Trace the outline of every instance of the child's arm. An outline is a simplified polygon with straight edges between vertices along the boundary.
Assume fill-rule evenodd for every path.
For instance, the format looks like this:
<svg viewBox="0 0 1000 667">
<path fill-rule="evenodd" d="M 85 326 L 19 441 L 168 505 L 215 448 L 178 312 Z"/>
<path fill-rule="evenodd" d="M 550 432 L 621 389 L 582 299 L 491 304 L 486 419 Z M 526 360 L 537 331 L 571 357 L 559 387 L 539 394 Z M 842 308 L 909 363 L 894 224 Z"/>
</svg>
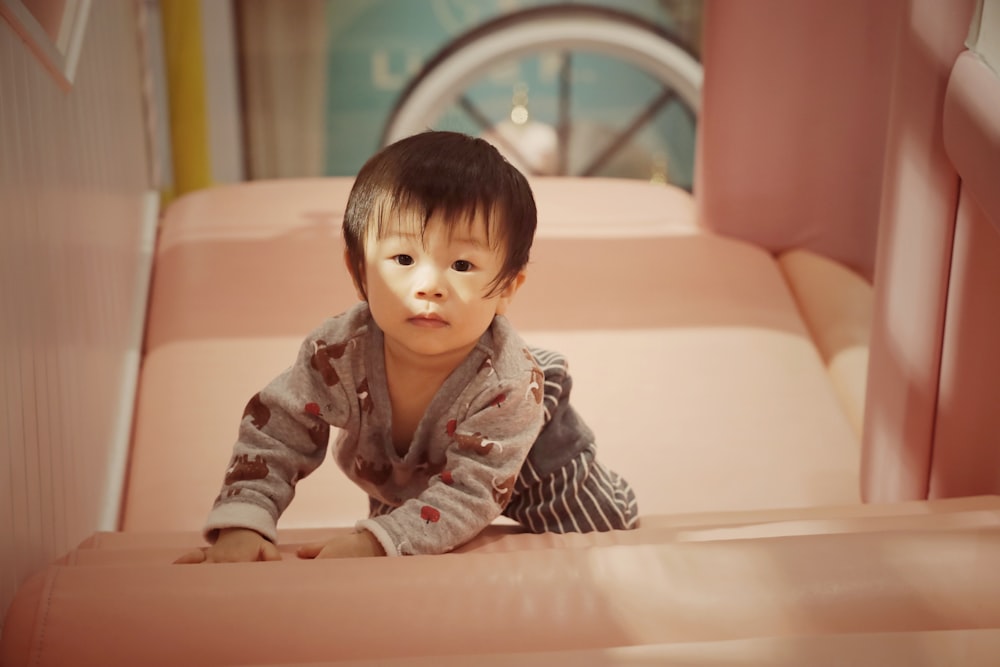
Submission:
<svg viewBox="0 0 1000 667">
<path fill-rule="evenodd" d="M 208 518 L 205 528 L 206 537 L 213 545 L 207 552 L 206 562 L 218 562 L 234 556 L 259 561 L 258 554 L 270 553 L 277 539 L 276 522 L 293 497 L 295 484 L 321 464 L 327 450 L 330 427 L 345 425 L 357 400 L 350 360 L 353 341 L 334 346 L 325 344 L 323 336 L 331 332 L 320 329 L 304 341 L 294 365 L 276 378 L 248 403 L 240 424 L 239 434 L 221 491 Z M 223 545 L 215 559 L 215 544 L 228 529 L 242 529 L 251 533 L 238 543 Z"/>
</svg>

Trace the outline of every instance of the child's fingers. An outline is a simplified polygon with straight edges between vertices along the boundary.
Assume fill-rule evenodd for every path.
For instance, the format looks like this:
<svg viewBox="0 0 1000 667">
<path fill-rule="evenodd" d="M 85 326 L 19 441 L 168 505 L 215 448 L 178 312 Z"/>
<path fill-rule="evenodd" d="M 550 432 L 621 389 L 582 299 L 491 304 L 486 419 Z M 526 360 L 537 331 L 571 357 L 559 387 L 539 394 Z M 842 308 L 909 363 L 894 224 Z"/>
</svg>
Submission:
<svg viewBox="0 0 1000 667">
<path fill-rule="evenodd" d="M 279 551 L 275 545 L 269 541 L 264 540 L 259 549 L 257 560 L 260 561 L 277 561 L 282 559 Z"/>
<path fill-rule="evenodd" d="M 206 551 L 203 547 L 189 552 L 183 555 L 174 561 L 174 564 L 196 564 L 203 563 L 206 559 Z"/>
<path fill-rule="evenodd" d="M 197 564 L 209 562 L 214 563 L 246 562 L 257 561 L 277 561 L 282 559 L 280 553 L 275 545 L 267 541 L 263 541 L 256 553 L 243 551 L 243 553 L 230 551 L 220 552 L 216 550 L 210 553 L 208 548 L 201 548 L 188 552 L 175 560 L 173 564 Z"/>
<path fill-rule="evenodd" d="M 297 554 L 299 558 L 312 559 L 317 558 L 325 546 L 325 543 L 316 543 L 314 544 L 304 545 L 297 550 Z"/>
</svg>

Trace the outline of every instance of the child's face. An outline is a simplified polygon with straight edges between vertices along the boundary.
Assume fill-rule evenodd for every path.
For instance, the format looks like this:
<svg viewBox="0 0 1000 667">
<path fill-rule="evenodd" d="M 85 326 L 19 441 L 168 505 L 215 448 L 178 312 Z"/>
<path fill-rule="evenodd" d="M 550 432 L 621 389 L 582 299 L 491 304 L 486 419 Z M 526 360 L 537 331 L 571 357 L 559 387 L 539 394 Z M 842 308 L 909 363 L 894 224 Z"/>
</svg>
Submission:
<svg viewBox="0 0 1000 667">
<path fill-rule="evenodd" d="M 506 288 L 498 294 L 487 296 L 503 264 L 503 248 L 489 246 L 484 218 L 478 216 L 468 225 L 459 225 L 451 230 L 437 218 L 432 217 L 421 238 L 420 221 L 404 215 L 391 222 L 380 240 L 372 231 L 365 244 L 365 286 L 372 315 L 386 337 L 387 346 L 421 356 L 454 355 L 463 357 L 470 352 L 497 314 L 503 314 L 524 278 L 523 272 Z"/>
</svg>

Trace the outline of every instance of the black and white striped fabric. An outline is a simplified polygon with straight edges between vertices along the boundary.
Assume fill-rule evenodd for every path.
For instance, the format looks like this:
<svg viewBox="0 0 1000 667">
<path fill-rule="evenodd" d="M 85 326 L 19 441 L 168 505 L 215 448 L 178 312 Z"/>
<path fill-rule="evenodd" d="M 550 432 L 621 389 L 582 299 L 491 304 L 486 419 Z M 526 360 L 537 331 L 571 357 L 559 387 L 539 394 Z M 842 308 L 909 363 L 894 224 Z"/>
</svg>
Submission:
<svg viewBox="0 0 1000 667">
<path fill-rule="evenodd" d="M 534 533 L 551 532 L 557 533 L 605 531 L 636 528 L 638 521 L 638 508 L 634 492 L 624 479 L 595 460 L 592 446 L 557 471 L 541 477 L 529 461 L 523 467 L 511 501 L 502 513 Z"/>
<path fill-rule="evenodd" d="M 504 511 L 504 515 L 513 519 L 532 532 L 590 532 L 635 528 L 638 522 L 638 507 L 634 492 L 623 478 L 597 461 L 594 435 L 572 407 L 569 400 L 572 383 L 566 360 L 560 353 L 533 348 L 532 352 L 545 377 L 544 397 L 545 424 L 524 465 L 515 486 L 511 501 Z"/>
</svg>

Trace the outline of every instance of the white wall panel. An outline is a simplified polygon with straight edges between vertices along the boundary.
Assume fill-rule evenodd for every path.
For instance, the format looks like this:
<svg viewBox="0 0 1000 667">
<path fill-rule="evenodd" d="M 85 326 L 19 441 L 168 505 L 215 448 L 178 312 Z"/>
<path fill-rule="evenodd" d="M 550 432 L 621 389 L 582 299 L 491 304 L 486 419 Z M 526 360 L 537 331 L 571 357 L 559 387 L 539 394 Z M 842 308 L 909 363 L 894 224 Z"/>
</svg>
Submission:
<svg viewBox="0 0 1000 667">
<path fill-rule="evenodd" d="M 0 541 L 0 612 L 5 611 L 19 583 L 95 530 L 113 528 L 127 429 L 121 425 L 131 407 L 130 383 L 137 361 L 136 336 L 141 324 L 150 228 L 156 217 L 149 214 L 148 174 L 140 85 L 140 61 L 134 4 L 120 0 L 93 3 L 72 90 L 63 89 L 6 22 L 0 19 Z"/>
</svg>

